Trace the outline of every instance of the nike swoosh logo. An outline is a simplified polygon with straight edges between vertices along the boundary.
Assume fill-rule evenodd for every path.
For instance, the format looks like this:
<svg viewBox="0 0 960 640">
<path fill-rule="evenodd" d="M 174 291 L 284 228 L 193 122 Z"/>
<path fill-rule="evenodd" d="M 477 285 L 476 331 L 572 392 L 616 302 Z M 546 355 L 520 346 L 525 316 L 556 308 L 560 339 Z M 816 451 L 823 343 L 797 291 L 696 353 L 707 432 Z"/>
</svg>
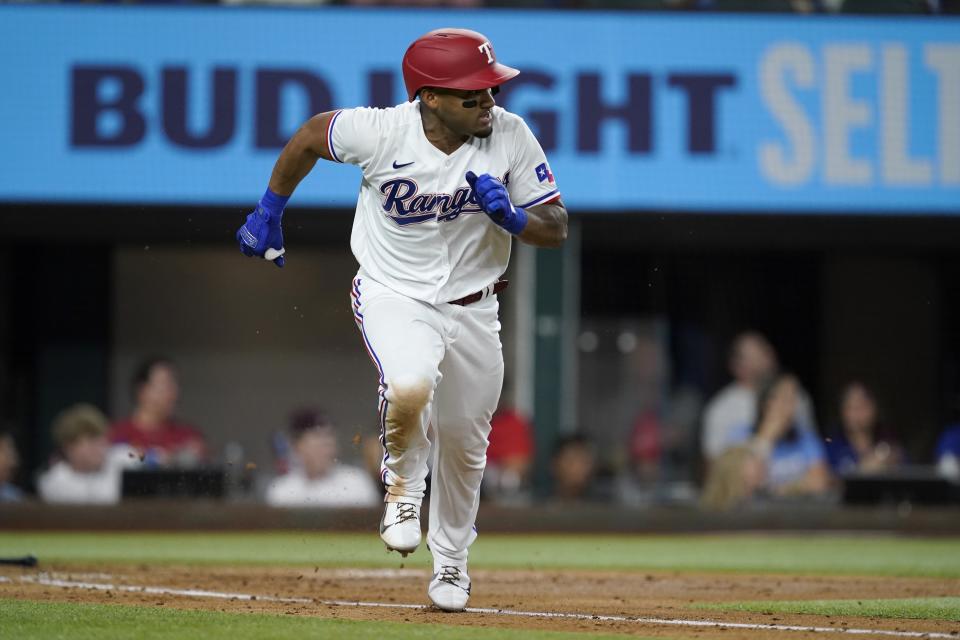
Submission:
<svg viewBox="0 0 960 640">
<path fill-rule="evenodd" d="M 398 164 L 395 160 L 392 165 L 394 169 L 398 169 L 411 165 L 415 163 L 415 161 L 407 162 L 409 163 Z"/>
</svg>

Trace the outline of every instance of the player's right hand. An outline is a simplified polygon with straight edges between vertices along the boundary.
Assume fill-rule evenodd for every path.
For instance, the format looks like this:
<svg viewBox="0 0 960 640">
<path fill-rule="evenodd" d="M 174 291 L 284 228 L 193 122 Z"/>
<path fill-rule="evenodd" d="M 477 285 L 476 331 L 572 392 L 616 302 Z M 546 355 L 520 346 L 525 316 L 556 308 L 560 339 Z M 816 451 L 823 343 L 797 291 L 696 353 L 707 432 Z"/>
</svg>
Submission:
<svg viewBox="0 0 960 640">
<path fill-rule="evenodd" d="M 247 216 L 246 221 L 237 231 L 236 236 L 241 252 L 248 257 L 260 257 L 273 262 L 278 267 L 283 267 L 285 263 L 284 255 L 285 251 L 281 224 L 283 212 L 283 206 L 288 198 L 283 197 L 281 201 L 268 190 L 267 194 L 261 200 L 254 211 Z"/>
<path fill-rule="evenodd" d="M 512 234 L 517 235 L 521 233 L 527 224 L 528 218 L 525 210 L 512 204 L 506 188 L 502 182 L 486 173 L 477 176 L 473 171 L 466 171 L 465 178 L 475 195 L 476 201 L 493 222 Z"/>
</svg>

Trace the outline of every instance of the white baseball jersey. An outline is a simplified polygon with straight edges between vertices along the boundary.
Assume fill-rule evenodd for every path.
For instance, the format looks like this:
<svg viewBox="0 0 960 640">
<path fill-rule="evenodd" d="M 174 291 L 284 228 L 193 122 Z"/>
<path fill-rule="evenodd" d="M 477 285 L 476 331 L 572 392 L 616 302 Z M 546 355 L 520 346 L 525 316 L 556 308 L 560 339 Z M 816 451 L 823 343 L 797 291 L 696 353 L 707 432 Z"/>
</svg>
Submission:
<svg viewBox="0 0 960 640">
<path fill-rule="evenodd" d="M 358 165 L 363 172 L 350 246 L 362 269 L 375 280 L 408 297 L 434 304 L 448 302 L 480 290 L 497 280 L 507 269 L 511 244 L 510 234 L 490 221 L 478 205 L 466 181 L 465 172 L 487 173 L 503 181 L 515 206 L 530 207 L 559 197 L 559 191 L 539 143 L 521 118 L 498 107 L 492 108 L 493 132 L 488 138 L 472 137 L 453 153 L 446 155 L 430 143 L 422 128 L 419 101 L 384 109 L 362 108 L 340 110 L 331 118 L 327 134 L 331 154 L 336 161 Z"/>
</svg>

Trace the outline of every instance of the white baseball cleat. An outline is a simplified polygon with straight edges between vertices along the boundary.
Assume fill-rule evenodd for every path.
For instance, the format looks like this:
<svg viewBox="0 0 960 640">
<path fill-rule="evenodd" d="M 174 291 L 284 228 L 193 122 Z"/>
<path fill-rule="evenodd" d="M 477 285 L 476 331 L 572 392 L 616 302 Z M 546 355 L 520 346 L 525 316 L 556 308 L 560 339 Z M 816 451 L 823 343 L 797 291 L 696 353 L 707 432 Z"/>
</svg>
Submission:
<svg viewBox="0 0 960 640">
<path fill-rule="evenodd" d="M 435 573 L 428 587 L 428 595 L 433 603 L 439 608 L 447 612 L 463 611 L 466 607 L 469 598 L 471 586 L 470 579 L 465 570 L 452 565 L 442 565 L 439 571 Z"/>
<path fill-rule="evenodd" d="M 387 502 L 380 526 L 380 535 L 388 550 L 399 552 L 403 557 L 415 551 L 419 545 L 422 536 L 419 517 L 420 505 L 410 502 Z"/>
</svg>

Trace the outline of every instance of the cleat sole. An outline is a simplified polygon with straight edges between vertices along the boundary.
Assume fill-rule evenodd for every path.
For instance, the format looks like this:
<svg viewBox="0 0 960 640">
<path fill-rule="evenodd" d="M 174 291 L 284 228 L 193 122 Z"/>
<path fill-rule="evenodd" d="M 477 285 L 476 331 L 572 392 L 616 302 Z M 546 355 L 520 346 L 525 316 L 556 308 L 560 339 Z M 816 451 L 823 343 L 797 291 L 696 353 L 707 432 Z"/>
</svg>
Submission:
<svg viewBox="0 0 960 640">
<path fill-rule="evenodd" d="M 386 551 L 389 552 L 395 552 L 400 553 L 401 557 L 406 558 L 409 554 L 413 553 L 416 549 L 412 550 L 404 550 L 398 549 L 385 545 Z"/>
</svg>

